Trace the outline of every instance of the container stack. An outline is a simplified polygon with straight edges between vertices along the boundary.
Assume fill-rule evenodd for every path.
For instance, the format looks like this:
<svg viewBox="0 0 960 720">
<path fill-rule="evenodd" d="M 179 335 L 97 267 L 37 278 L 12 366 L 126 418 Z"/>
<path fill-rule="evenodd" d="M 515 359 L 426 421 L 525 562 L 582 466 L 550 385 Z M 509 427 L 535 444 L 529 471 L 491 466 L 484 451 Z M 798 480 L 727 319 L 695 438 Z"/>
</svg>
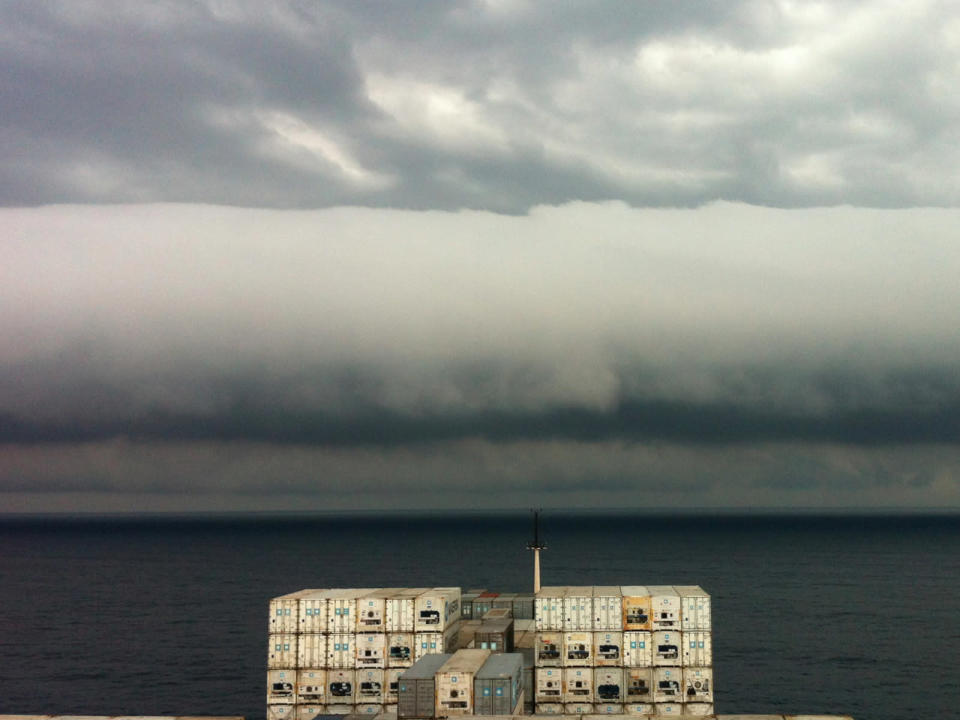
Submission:
<svg viewBox="0 0 960 720">
<path fill-rule="evenodd" d="M 540 714 L 615 714 L 676 716 L 713 714 L 713 684 L 710 597 L 698 586 L 597 586 L 593 587 L 545 587 L 537 594 L 535 609 L 535 713 Z"/>
<path fill-rule="evenodd" d="M 267 688 L 267 720 L 312 720 L 318 716 L 358 714 L 374 717 L 398 703 L 399 676 L 423 656 L 456 651 L 460 616 L 460 588 L 441 588 L 317 589 L 303 590 L 276 598 L 270 601 Z"/>
</svg>

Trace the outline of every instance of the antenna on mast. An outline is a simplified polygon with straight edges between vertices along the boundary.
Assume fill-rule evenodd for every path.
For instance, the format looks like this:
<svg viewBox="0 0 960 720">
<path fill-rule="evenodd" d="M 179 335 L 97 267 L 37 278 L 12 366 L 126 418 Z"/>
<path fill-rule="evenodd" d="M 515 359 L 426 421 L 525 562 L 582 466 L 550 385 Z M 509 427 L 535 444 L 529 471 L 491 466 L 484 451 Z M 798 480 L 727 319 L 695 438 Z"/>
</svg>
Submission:
<svg viewBox="0 0 960 720">
<path fill-rule="evenodd" d="M 541 590 L 540 571 L 540 550 L 547 550 L 547 546 L 540 541 L 539 534 L 539 513 L 542 512 L 542 508 L 535 510 L 531 509 L 533 516 L 533 524 L 534 536 L 532 541 L 527 544 L 527 549 L 534 551 L 534 592 L 537 593 Z"/>
</svg>

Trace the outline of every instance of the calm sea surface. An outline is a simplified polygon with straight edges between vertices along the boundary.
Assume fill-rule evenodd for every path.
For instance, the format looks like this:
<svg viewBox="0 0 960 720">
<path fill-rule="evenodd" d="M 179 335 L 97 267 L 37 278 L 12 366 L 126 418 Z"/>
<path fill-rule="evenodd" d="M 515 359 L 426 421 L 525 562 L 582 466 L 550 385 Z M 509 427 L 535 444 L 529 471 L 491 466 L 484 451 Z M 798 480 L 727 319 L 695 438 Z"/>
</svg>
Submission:
<svg viewBox="0 0 960 720">
<path fill-rule="evenodd" d="M 457 585 L 510 592 L 530 590 L 532 579 L 528 519 L 524 514 L 464 516 L 235 517 L 62 520 L 0 518 L 0 713 L 72 714 L 243 715 L 254 720 L 264 715 L 268 599 L 304 587 Z M 960 516 L 665 516 L 550 513 L 542 524 L 549 549 L 543 556 L 544 585 L 699 584 L 713 595 L 716 708 L 719 713 L 844 713 L 861 720 L 956 717 L 960 705 Z"/>
</svg>

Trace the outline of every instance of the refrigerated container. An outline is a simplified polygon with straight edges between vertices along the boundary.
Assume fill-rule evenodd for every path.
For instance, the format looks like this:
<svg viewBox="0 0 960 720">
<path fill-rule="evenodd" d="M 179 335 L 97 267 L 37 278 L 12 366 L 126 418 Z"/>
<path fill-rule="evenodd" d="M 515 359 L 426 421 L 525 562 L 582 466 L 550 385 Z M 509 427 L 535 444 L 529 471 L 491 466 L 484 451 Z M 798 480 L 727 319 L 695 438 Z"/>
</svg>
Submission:
<svg viewBox="0 0 960 720">
<path fill-rule="evenodd" d="M 351 704 L 355 702 L 356 692 L 356 671 L 352 669 L 326 669 L 327 704 L 331 704 L 335 703 L 340 704 Z"/>
<path fill-rule="evenodd" d="M 683 685 L 682 670 L 677 667 L 659 667 L 654 669 L 654 703 L 682 703 L 683 699 Z"/>
<path fill-rule="evenodd" d="M 442 588 L 433 588 L 417 596 L 415 602 L 415 616 L 414 629 L 418 632 L 442 632 L 449 626 L 458 622 L 460 618 L 460 589 L 456 587 L 444 587 Z"/>
<path fill-rule="evenodd" d="M 501 652 L 512 653 L 514 649 L 514 625 L 512 619 L 488 621 L 485 619 L 476 630 L 474 637 L 474 647 L 481 649 L 488 649 L 495 652 Z"/>
<path fill-rule="evenodd" d="M 563 603 L 565 588 L 559 586 L 541 587 L 535 598 L 535 622 L 537 631 L 562 631 L 564 627 Z"/>
<path fill-rule="evenodd" d="M 318 720 L 318 718 L 323 718 L 327 716 L 327 709 L 325 705 L 309 704 L 305 705 L 298 705 L 295 714 L 296 720 Z"/>
<path fill-rule="evenodd" d="M 656 631 L 652 633 L 653 646 L 652 649 L 652 657 L 653 666 L 682 666 L 682 661 L 681 651 L 682 649 L 682 633 L 678 631 Z"/>
<path fill-rule="evenodd" d="M 361 596 L 357 598 L 355 632 L 384 632 L 386 628 L 386 600 L 402 590 L 402 588 L 382 588 Z"/>
<path fill-rule="evenodd" d="M 386 645 L 387 635 L 383 633 L 357 633 L 354 640 L 355 646 L 355 665 L 356 669 L 369 668 L 386 668 Z"/>
<path fill-rule="evenodd" d="M 651 617 L 651 598 L 648 588 L 644 586 L 621 586 L 623 627 L 624 631 L 648 631 L 652 630 Z"/>
<path fill-rule="evenodd" d="M 683 661 L 683 665 L 694 667 L 707 667 L 712 665 L 712 637 L 711 632 L 706 631 L 682 632 Z"/>
<path fill-rule="evenodd" d="M 400 678 L 406 670 L 406 668 L 389 668 L 385 671 L 384 678 L 384 704 L 391 705 L 396 705 L 398 701 L 399 685 Z"/>
<path fill-rule="evenodd" d="M 385 600 L 386 632 L 413 632 L 415 628 L 415 610 L 416 598 L 421 594 L 427 592 L 429 588 L 410 588 L 399 591 Z"/>
<path fill-rule="evenodd" d="M 328 704 L 326 707 L 326 711 L 328 715 L 341 715 L 345 716 L 353 713 L 354 708 L 354 704 L 341 704 Z"/>
<path fill-rule="evenodd" d="M 269 606 L 268 633 L 273 634 L 294 633 L 298 632 L 299 606 L 299 599 L 315 590 L 301 590 L 271 599 Z"/>
<path fill-rule="evenodd" d="M 592 631 L 577 631 L 575 632 L 565 632 L 563 636 L 564 648 L 563 664 L 566 667 L 581 666 L 593 666 L 593 635 Z"/>
<path fill-rule="evenodd" d="M 652 633 L 647 631 L 628 631 L 623 633 L 623 647 L 624 665 L 630 667 L 651 667 L 653 663 L 652 656 Z"/>
<path fill-rule="evenodd" d="M 593 635 L 593 646 L 594 665 L 598 667 L 608 667 L 623 666 L 624 662 L 623 651 L 623 632 L 595 631 Z"/>
<path fill-rule="evenodd" d="M 680 703 L 655 703 L 654 710 L 654 716 L 659 717 L 666 717 L 679 716 L 684 714 L 683 707 Z"/>
<path fill-rule="evenodd" d="M 383 712 L 383 704 L 369 704 L 365 703 L 355 705 L 352 715 L 355 715 L 370 718 L 375 717 Z"/>
<path fill-rule="evenodd" d="M 268 669 L 278 669 L 293 668 L 297 667 L 297 645 L 298 635 L 290 633 L 285 633 L 281 634 L 270 634 L 268 637 Z"/>
<path fill-rule="evenodd" d="M 383 704 L 384 700 L 384 671 L 381 669 L 358 669 L 356 672 L 356 702 L 367 704 Z"/>
<path fill-rule="evenodd" d="M 318 706 L 325 704 L 327 699 L 327 685 L 326 670 L 319 668 L 305 668 L 297 671 L 296 687 L 298 703 Z"/>
<path fill-rule="evenodd" d="M 587 667 L 563 668 L 563 703 L 570 703 L 579 702 L 592 703 L 594 698 L 594 675 L 593 668 Z"/>
<path fill-rule="evenodd" d="M 401 675 L 399 683 L 397 711 L 399 718 L 432 718 L 435 713 L 436 697 L 435 673 L 453 656 L 449 654 L 430 654 L 418 661 Z"/>
<path fill-rule="evenodd" d="M 592 703 L 569 703 L 564 705 L 564 715 L 581 715 L 593 713 L 593 707 Z"/>
<path fill-rule="evenodd" d="M 605 715 L 610 715 L 623 714 L 623 704 L 619 703 L 609 703 L 605 704 L 595 704 L 593 717 Z M 588 718 L 592 716 L 584 716 Z"/>
<path fill-rule="evenodd" d="M 456 652 L 436 673 L 436 713 L 438 717 L 454 715 L 473 715 L 473 690 L 475 674 L 480 670 L 491 654 L 489 650 L 463 649 Z"/>
<path fill-rule="evenodd" d="M 651 624 L 652 630 L 681 630 L 681 607 L 680 596 L 672 586 L 648 586 L 651 598 Z"/>
<path fill-rule="evenodd" d="M 297 667 L 308 668 L 324 668 L 328 666 L 327 646 L 328 636 L 324 634 L 314 633 L 302 634 L 298 635 Z"/>
<path fill-rule="evenodd" d="M 297 700 L 296 691 L 296 679 L 297 671 L 292 669 L 267 670 L 267 704 L 296 704 Z"/>
<path fill-rule="evenodd" d="M 534 675 L 534 679 L 536 687 L 534 697 L 537 704 L 541 703 L 562 702 L 563 696 L 563 670 L 560 668 L 551 668 L 536 667 Z"/>
<path fill-rule="evenodd" d="M 335 634 L 330 634 L 327 638 L 327 657 L 326 668 L 354 668 L 356 664 L 355 637 L 356 633 L 339 633 Z"/>
<path fill-rule="evenodd" d="M 622 598 L 620 586 L 594 586 L 593 591 L 593 631 L 620 631 L 623 627 Z"/>
<path fill-rule="evenodd" d="M 650 715 L 654 714 L 654 703 L 624 703 L 624 714 L 628 715 L 637 716 Z"/>
<path fill-rule="evenodd" d="M 714 699 L 713 692 L 713 669 L 708 667 L 689 667 L 683 669 L 684 703 L 712 703 Z"/>
<path fill-rule="evenodd" d="M 683 705 L 683 714 L 689 716 L 709 716 L 714 714 L 714 707 L 713 703 L 687 703 Z M 762 720 L 761 718 L 757 718 L 757 720 Z M 838 719 L 830 719 L 834 720 Z"/>
<path fill-rule="evenodd" d="M 624 675 L 625 697 L 626 702 L 636 703 L 640 702 L 647 703 L 653 702 L 654 695 L 653 691 L 654 675 L 652 668 L 624 668 Z"/>
<path fill-rule="evenodd" d="M 296 705 L 288 704 L 268 704 L 266 711 L 266 720 L 293 720 L 296 716 Z"/>
<path fill-rule="evenodd" d="M 543 667 L 563 667 L 563 633 L 559 631 L 551 631 L 549 632 L 537 632 L 535 635 L 536 665 Z"/>
<path fill-rule="evenodd" d="M 537 703 L 535 706 L 535 714 L 540 715 L 562 715 L 564 712 L 564 705 L 560 703 Z"/>
<path fill-rule="evenodd" d="M 623 703 L 625 698 L 624 673 L 623 668 L 594 668 L 594 675 L 595 703 Z"/>
<path fill-rule="evenodd" d="M 298 614 L 298 632 L 303 633 L 329 633 L 328 603 L 330 598 L 337 594 L 339 590 L 329 589 L 306 591 L 305 595 L 300 598 Z"/>
<path fill-rule="evenodd" d="M 588 586 L 566 587 L 564 594 L 563 601 L 564 622 L 563 629 L 568 632 L 573 631 L 593 631 L 593 588 Z"/>
<path fill-rule="evenodd" d="M 699 586 L 674 586 L 681 599 L 681 630 L 686 631 L 711 631 L 711 597 Z"/>
<path fill-rule="evenodd" d="M 517 653 L 497 653 L 491 655 L 474 676 L 474 715 L 511 715 L 522 698 L 523 684 L 523 657 Z"/>
<path fill-rule="evenodd" d="M 415 641 L 415 661 L 428 654 L 447 653 L 452 653 L 458 648 L 459 628 L 459 623 L 449 627 L 443 632 L 419 632 L 414 635 Z"/>
<path fill-rule="evenodd" d="M 386 652 L 386 664 L 388 668 L 405 668 L 413 665 L 415 656 L 415 635 L 412 633 L 392 633 L 387 635 Z"/>
<path fill-rule="evenodd" d="M 351 589 L 342 589 L 334 593 L 328 600 L 328 633 L 352 633 L 356 631 L 357 605 L 358 598 L 374 592 L 374 588 Z"/>
</svg>

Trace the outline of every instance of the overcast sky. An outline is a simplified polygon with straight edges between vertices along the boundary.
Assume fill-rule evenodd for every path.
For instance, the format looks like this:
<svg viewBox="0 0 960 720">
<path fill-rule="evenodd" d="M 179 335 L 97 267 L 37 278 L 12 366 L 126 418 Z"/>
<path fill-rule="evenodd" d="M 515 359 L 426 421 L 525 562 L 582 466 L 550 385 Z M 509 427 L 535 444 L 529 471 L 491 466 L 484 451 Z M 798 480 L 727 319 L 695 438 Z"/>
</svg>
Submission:
<svg viewBox="0 0 960 720">
<path fill-rule="evenodd" d="M 0 510 L 19 511 L 585 506 L 702 507 L 960 507 L 960 12 L 952 2 L 424 2 L 418 3 L 10 2 L 0 6 Z"/>
</svg>

